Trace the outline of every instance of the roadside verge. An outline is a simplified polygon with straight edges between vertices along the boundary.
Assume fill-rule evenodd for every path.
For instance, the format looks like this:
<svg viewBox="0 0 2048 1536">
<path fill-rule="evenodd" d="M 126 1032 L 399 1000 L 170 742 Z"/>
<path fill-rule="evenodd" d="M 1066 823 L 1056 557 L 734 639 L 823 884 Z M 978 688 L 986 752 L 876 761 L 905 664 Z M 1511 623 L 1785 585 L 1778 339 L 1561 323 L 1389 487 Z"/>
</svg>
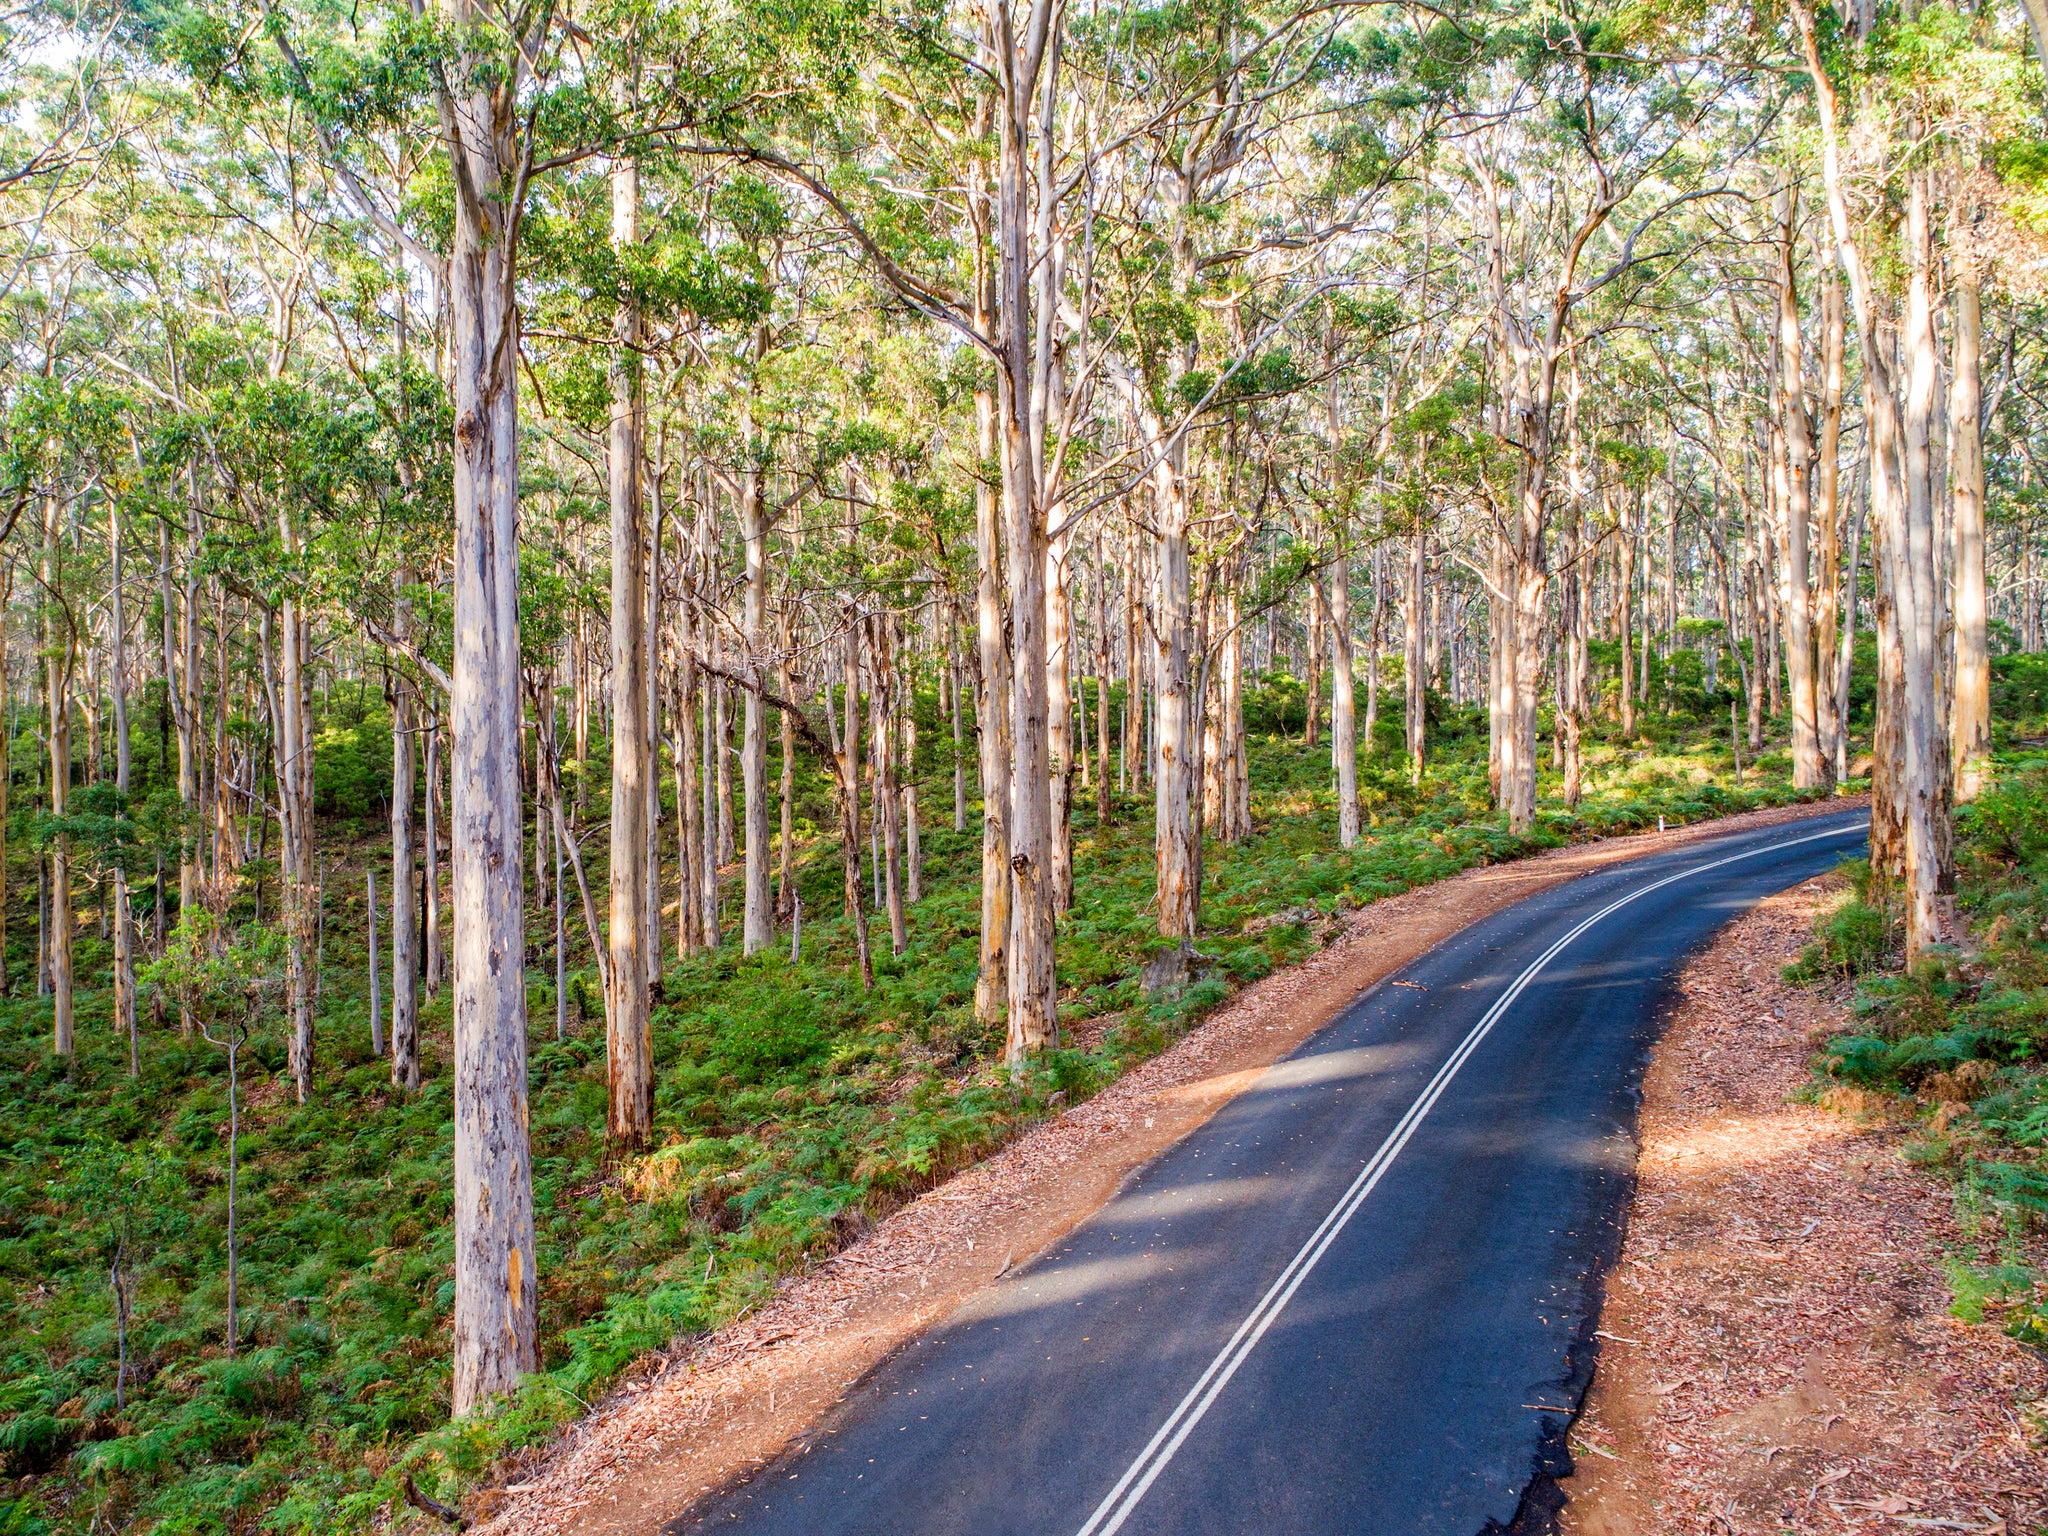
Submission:
<svg viewBox="0 0 2048 1536">
<path fill-rule="evenodd" d="M 1952 1318 L 1942 1258 L 1965 1243 L 1949 1191 L 1900 1159 L 1904 1127 L 1879 1119 L 1859 1123 L 1853 1090 L 1822 1105 L 1797 1101 L 1817 1045 L 1848 1028 L 1846 997 L 1783 982 L 1781 970 L 1812 939 L 1815 918 L 1841 888 L 1830 876 L 1771 897 L 1728 929 L 1682 973 L 1676 1003 L 1645 1078 L 1636 1194 L 1621 1260 L 1607 1284 L 1593 1385 L 1569 1439 L 1576 1470 L 1559 1485 L 1566 1500 L 1558 1525 L 1570 1536 L 1778 1536 L 1782 1533 L 1961 1531 L 2033 1536 L 2048 1513 L 2048 1460 L 2020 1407 L 2048 1395 L 2048 1362 L 1998 1329 Z"/>
</svg>

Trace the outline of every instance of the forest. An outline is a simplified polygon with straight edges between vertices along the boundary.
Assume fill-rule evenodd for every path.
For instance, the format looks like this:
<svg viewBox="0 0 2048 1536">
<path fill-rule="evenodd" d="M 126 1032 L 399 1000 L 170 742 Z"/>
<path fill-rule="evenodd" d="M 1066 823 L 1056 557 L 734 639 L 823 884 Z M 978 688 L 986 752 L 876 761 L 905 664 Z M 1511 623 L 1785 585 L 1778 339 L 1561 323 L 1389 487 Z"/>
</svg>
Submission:
<svg viewBox="0 0 2048 1536">
<path fill-rule="evenodd" d="M 1768 803 L 1870 794 L 1869 906 L 1909 962 L 1958 942 L 1957 842 L 2047 731 L 2048 7 L 1820 0 L 1138 0 L 433 0 L 29 0 L 0 12 L 0 1514 L 0 1533 L 361 1529 L 399 1520 L 572 1421 L 648 1352 L 730 1320 L 907 1199 L 1164 1047 L 1240 985 L 1309 954 L 1341 912 L 1484 861 Z"/>
</svg>

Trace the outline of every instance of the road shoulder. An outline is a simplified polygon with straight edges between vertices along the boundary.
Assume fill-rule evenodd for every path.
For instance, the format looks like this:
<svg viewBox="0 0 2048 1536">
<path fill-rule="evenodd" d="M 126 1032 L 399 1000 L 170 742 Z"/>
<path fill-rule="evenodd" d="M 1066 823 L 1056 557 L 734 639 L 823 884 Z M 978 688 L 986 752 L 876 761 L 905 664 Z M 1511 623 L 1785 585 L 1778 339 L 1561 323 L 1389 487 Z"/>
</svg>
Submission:
<svg viewBox="0 0 2048 1536">
<path fill-rule="evenodd" d="M 1853 809 L 1859 801 L 1839 800 L 1760 811 L 1671 831 L 1589 842 L 1513 863 L 1479 868 L 1350 913 L 1328 947 L 1248 988 L 1172 1048 L 1094 1097 L 889 1217 L 869 1237 L 784 1285 L 763 1310 L 649 1361 L 533 1467 L 471 1498 L 466 1510 L 494 1536 L 647 1536 L 685 1512 L 693 1503 L 796 1443 L 872 1369 L 988 1285 L 1098 1210 L 1129 1175 L 1202 1124 L 1261 1072 L 1322 1028 L 1359 994 L 1471 924 L 1552 886 L 1609 865 L 1737 831 Z"/>
<path fill-rule="evenodd" d="M 1840 887 L 1832 876 L 1775 896 L 1736 922 L 1682 974 L 1677 1003 L 1645 1078 L 1637 1191 L 1621 1261 L 1608 1284 L 1594 1384 L 1570 1438 L 1577 1471 L 1562 1483 L 1566 1536 L 1671 1536 L 1927 1530 L 2035 1533 L 2048 1510 L 2048 1466 L 2024 1407 L 2048 1396 L 2048 1368 L 2040 1355 L 1994 1328 L 1952 1318 L 1942 1256 L 1965 1242 L 1947 1189 L 1900 1159 L 1904 1128 L 1860 1117 L 1840 1089 L 1827 1107 L 1795 1101 L 1817 1044 L 1843 1029 L 1849 996 L 1787 984 L 1779 973 L 1812 936 L 1814 918 Z"/>
</svg>

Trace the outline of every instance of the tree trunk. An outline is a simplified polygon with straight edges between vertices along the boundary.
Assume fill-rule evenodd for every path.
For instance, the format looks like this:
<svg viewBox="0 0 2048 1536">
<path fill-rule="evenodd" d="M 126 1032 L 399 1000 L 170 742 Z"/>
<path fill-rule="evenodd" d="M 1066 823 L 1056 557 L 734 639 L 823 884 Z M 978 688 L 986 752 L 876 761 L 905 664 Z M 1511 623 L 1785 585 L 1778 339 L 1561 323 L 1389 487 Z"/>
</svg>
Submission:
<svg viewBox="0 0 2048 1536">
<path fill-rule="evenodd" d="M 1339 845 L 1347 849 L 1356 845 L 1360 832 L 1357 774 L 1354 669 L 1350 616 L 1350 574 L 1349 553 L 1342 543 L 1344 535 L 1339 532 L 1339 547 L 1330 567 L 1329 611 L 1332 687 L 1331 744 L 1335 770 Z"/>
<path fill-rule="evenodd" d="M 896 693 L 895 662 L 889 618 L 877 616 L 869 620 L 872 675 L 869 696 L 869 735 L 873 773 L 874 828 L 881 842 L 881 875 L 884 888 L 884 902 L 890 927 L 892 955 L 901 956 L 908 947 L 902 855 L 901 793 L 896 766 L 896 727 L 893 708 Z"/>
<path fill-rule="evenodd" d="M 1110 778 L 1111 739 L 1110 732 L 1110 637 L 1111 613 L 1107 571 L 1104 562 L 1099 534 L 1094 547 L 1096 573 L 1097 611 L 1095 660 L 1096 668 L 1096 815 L 1098 832 L 1110 825 L 1112 817 L 1112 788 Z"/>
<path fill-rule="evenodd" d="M 1003 611 L 998 500 L 995 488 L 978 479 L 975 488 L 978 580 L 976 602 L 978 660 L 976 718 L 983 811 L 980 953 L 975 1005 L 975 1019 L 986 1027 L 1002 1020 L 1006 1008 L 1011 897 L 1008 838 L 1011 762 L 1008 629 Z M 994 398 L 984 391 L 976 394 L 978 441 L 983 464 L 997 453 Z"/>
<path fill-rule="evenodd" d="M 774 943 L 774 917 L 770 902 L 770 836 L 767 776 L 767 706 L 759 691 L 765 684 L 767 582 L 766 555 L 768 520 L 754 444 L 747 442 L 748 462 L 742 476 L 739 513 L 745 560 L 744 639 L 746 649 L 745 674 L 752 685 L 745 691 L 742 760 L 744 803 L 744 890 L 742 930 L 743 953 L 753 955 Z M 743 436 L 752 439 L 752 400 L 750 384 L 743 421 Z M 757 338 L 756 359 L 767 349 L 765 337 Z"/>
<path fill-rule="evenodd" d="M 1405 737 L 1412 786 L 1421 786 L 1426 760 L 1427 685 L 1423 610 L 1426 579 L 1427 527 L 1419 511 L 1409 550 L 1407 590 L 1403 616 L 1404 623 Z"/>
<path fill-rule="evenodd" d="M 1066 914 L 1073 903 L 1072 837 L 1072 802 L 1075 759 L 1072 651 L 1073 641 L 1070 556 L 1074 534 L 1071 527 L 1047 545 L 1045 592 L 1047 724 L 1050 821 L 1047 880 L 1054 916 Z"/>
<path fill-rule="evenodd" d="M 1839 668 L 1844 574 L 1841 568 L 1841 501 L 1840 444 L 1844 383 L 1845 319 L 1842 295 L 1829 246 L 1821 286 L 1821 361 L 1822 377 L 1816 513 L 1820 541 L 1812 621 L 1815 641 L 1816 732 L 1825 770 L 1838 785 L 1845 773 L 1846 704 L 1835 686 Z"/>
<path fill-rule="evenodd" d="M 911 905 L 920 902 L 924 897 L 917 759 L 916 699 L 909 667 L 898 666 L 896 676 L 896 718 L 899 724 L 901 748 L 899 771 L 904 868 L 904 897 Z"/>
<path fill-rule="evenodd" d="M 456 186 L 454 231 L 448 268 L 454 416 L 453 491 L 455 533 L 451 748 L 453 888 L 454 1265 L 452 1409 L 459 1417 L 509 1389 L 539 1364 L 535 1343 L 537 1276 L 528 1116 L 520 763 L 521 661 L 519 634 L 517 355 L 511 240 L 502 192 L 515 170 L 505 157 L 514 92 L 465 87 L 441 105 Z M 465 82 L 488 70 L 482 60 L 463 60 L 454 77 Z M 467 0 L 450 0 L 460 36 L 468 36 Z"/>
<path fill-rule="evenodd" d="M 1809 540 L 1811 523 L 1812 451 L 1805 386 L 1793 238 L 1794 202 L 1789 188 L 1780 194 L 1778 253 L 1779 260 L 1778 371 L 1780 383 L 1779 407 L 1785 456 L 1783 595 L 1784 635 L 1792 721 L 1793 782 L 1796 789 L 1824 788 L 1828 774 L 1822 758 L 1812 636 Z"/>
<path fill-rule="evenodd" d="M 794 856 L 795 754 L 795 732 L 793 720 L 787 710 L 780 713 L 781 749 L 779 788 L 779 854 L 777 911 L 782 918 L 794 922 L 797 898 Z M 779 681 L 785 698 L 795 697 L 787 658 L 790 648 L 785 624 L 782 648 L 783 656 L 778 669 Z"/>
<path fill-rule="evenodd" d="M 1981 429 L 1982 320 L 1980 282 L 1975 251 L 1962 245 L 1970 237 L 1960 231 L 1951 238 L 1953 275 L 1950 292 L 1953 339 L 1952 375 L 1948 405 L 1950 429 L 1949 468 L 1952 502 L 1955 610 L 1952 764 L 1958 801 L 1973 801 L 1983 789 L 1991 747 L 1984 520 L 1985 476 Z"/>
<path fill-rule="evenodd" d="M 116 786 L 125 815 L 130 785 L 131 749 L 127 704 L 127 651 L 121 510 L 118 498 L 109 499 L 109 620 L 111 659 L 110 673 L 116 754 Z M 139 1077 L 133 920 L 125 854 L 117 854 L 110 876 L 113 889 L 114 1017 L 116 1032 L 128 1040 L 131 1077 Z M 5 927 L 0 925 L 0 973 L 5 971 Z M 0 873 L 0 911 L 5 905 L 4 873 Z M 0 789 L 0 820 L 6 816 L 4 789 Z M 5 846 L 0 842 L 0 867 L 4 867 Z M 5 774 L 4 761 L 0 761 L 0 776 Z"/>
<path fill-rule="evenodd" d="M 441 722 L 438 701 L 425 725 L 424 851 L 425 855 L 425 952 L 424 987 L 429 998 L 437 995 L 447 976 L 442 927 L 442 893 L 440 847 L 441 773 Z"/>
<path fill-rule="evenodd" d="M 953 829 L 957 834 L 966 832 L 966 769 L 962 698 L 963 671 L 958 654 L 958 616 L 949 597 L 944 615 L 945 643 L 945 661 L 948 676 L 951 736 L 953 754 L 952 769 L 953 791 Z"/>
<path fill-rule="evenodd" d="M 377 905 L 374 866 L 366 871 L 366 895 L 367 907 L 366 938 L 368 976 L 370 995 L 369 1023 L 373 1055 L 381 1058 L 384 1054 L 381 1008 L 381 982 L 379 958 Z"/>
<path fill-rule="evenodd" d="M 873 988 L 873 968 L 860 870 L 860 779 L 858 702 L 859 692 L 859 621 L 850 611 L 846 617 L 843 660 L 843 729 L 835 716 L 828 683 L 825 695 L 826 716 L 836 768 L 835 789 L 840 811 L 844 901 L 855 944 L 856 960 L 864 991 Z"/>
<path fill-rule="evenodd" d="M 52 819 L 67 815 L 72 761 L 69 686 L 73 649 L 68 608 L 61 605 L 63 546 L 58 496 L 44 497 L 43 559 L 45 680 L 50 770 L 49 799 Z M 47 951 L 50 984 L 54 1002 L 53 1047 L 56 1054 L 69 1057 L 74 1051 L 74 1011 L 69 839 L 61 833 L 49 843 L 50 890 Z"/>
<path fill-rule="evenodd" d="M 1304 747 L 1311 748 L 1318 744 L 1323 672 L 1324 601 L 1322 583 L 1312 576 L 1307 581 L 1308 599 L 1305 645 L 1306 651 Z"/>
<path fill-rule="evenodd" d="M 1633 741 L 1636 733 L 1633 606 L 1636 581 L 1636 532 L 1632 516 L 1636 497 L 1624 488 L 1618 499 L 1618 544 L 1619 576 L 1617 584 L 1617 631 L 1620 644 L 1620 678 L 1617 700 L 1620 733 L 1624 742 Z M 1606 491 L 1613 505 L 1613 492 L 1610 486 Z"/>
<path fill-rule="evenodd" d="M 650 1133 L 652 1081 L 650 1004 L 646 947 L 648 864 L 648 668 L 646 533 L 641 471 L 644 445 L 644 416 L 638 356 L 640 317 L 632 300 L 621 301 L 614 319 L 609 371 L 610 407 L 609 431 L 611 754 L 607 1030 L 607 1141 L 617 1149 L 643 1147 Z M 639 179 L 637 162 L 621 157 L 610 166 L 611 243 L 622 251 L 639 242 Z"/>
<path fill-rule="evenodd" d="M 411 897 L 414 880 L 414 802 L 417 789 L 415 763 L 416 702 L 412 682 L 401 672 L 393 677 L 392 728 L 393 764 L 390 826 L 392 842 L 391 923 L 392 1024 L 391 1081 L 395 1088 L 415 1092 L 421 1084 L 418 1057 L 418 958 L 414 908 Z"/>
<path fill-rule="evenodd" d="M 1197 835 L 1194 818 L 1189 636 L 1192 627 L 1188 516 L 1182 481 L 1170 459 L 1162 454 L 1153 475 L 1158 523 L 1155 682 L 1156 710 L 1154 762 L 1157 907 L 1158 931 L 1185 950 L 1192 948 L 1198 914 Z"/>
</svg>

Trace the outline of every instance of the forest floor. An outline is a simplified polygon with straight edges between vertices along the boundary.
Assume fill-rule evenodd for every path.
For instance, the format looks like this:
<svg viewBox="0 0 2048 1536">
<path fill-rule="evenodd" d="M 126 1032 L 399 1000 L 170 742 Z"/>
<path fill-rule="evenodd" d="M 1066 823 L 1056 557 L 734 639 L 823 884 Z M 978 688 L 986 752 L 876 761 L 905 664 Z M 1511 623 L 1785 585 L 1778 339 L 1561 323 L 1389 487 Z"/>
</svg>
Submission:
<svg viewBox="0 0 2048 1536">
<path fill-rule="evenodd" d="M 471 1492 L 463 1509 L 497 1536 L 621 1536 L 658 1530 L 698 1498 L 790 1445 L 874 1365 L 1100 1207 L 1128 1173 L 1192 1130 L 1367 988 L 1470 923 L 1550 886 L 1602 866 L 1730 830 L 1838 810 L 1853 802 L 1837 801 L 1754 812 L 1684 829 L 1613 838 L 1470 871 L 1327 921 L 1321 951 L 1250 986 L 1174 1046 L 1099 1093 L 889 1217 L 870 1235 L 809 1272 L 786 1280 L 758 1312 L 646 1361 L 596 1412 L 567 1431 L 550 1454 L 512 1462 L 498 1485 Z"/>
<path fill-rule="evenodd" d="M 1847 892 L 1838 875 L 1775 896 L 1731 926 L 1683 975 L 1677 1004 L 1648 1070 L 1640 1126 L 1639 1183 L 1621 1261 L 1608 1286 L 1595 1382 L 1570 1438 L 1577 1471 L 1562 1483 L 1567 1536 L 1734 1536 L 1912 1530 L 2037 1533 L 2048 1518 L 2048 1458 L 2042 1454 L 2048 1361 L 1995 1324 L 1956 1317 L 1955 1259 L 1982 1238 L 1954 1189 L 1904 1159 L 1928 1104 L 1844 1085 L 1814 1094 L 1816 1050 L 1868 1026 L 1851 1018 L 1854 984 L 1797 985 L 1782 976 Z M 2036 1230 L 2013 1256 L 2037 1269 L 2048 1248 Z"/>
</svg>

